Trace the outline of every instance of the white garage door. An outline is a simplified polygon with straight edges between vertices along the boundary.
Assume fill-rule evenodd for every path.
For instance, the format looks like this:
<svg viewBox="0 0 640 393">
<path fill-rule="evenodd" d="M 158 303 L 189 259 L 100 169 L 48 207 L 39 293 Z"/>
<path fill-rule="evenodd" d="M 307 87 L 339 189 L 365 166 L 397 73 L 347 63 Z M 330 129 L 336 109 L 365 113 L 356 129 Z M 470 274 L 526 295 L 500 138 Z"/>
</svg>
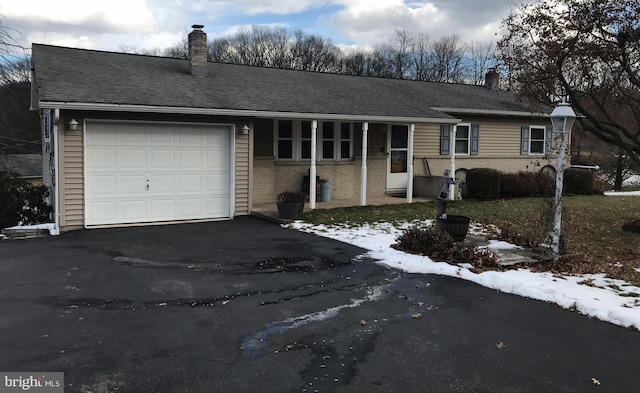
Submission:
<svg viewBox="0 0 640 393">
<path fill-rule="evenodd" d="M 87 122 L 85 148 L 86 176 L 85 193 L 86 225 L 120 224 L 199 219 L 227 218 L 232 216 L 232 144 L 230 127 L 226 126 L 113 122 L 94 122 Z"/>
</svg>

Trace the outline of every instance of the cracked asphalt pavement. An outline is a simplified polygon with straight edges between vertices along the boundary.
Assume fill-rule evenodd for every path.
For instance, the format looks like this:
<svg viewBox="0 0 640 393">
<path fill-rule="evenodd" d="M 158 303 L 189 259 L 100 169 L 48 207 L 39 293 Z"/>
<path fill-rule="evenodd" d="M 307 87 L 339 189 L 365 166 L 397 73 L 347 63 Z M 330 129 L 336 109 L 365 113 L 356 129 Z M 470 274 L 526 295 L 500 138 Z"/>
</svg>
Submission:
<svg viewBox="0 0 640 393">
<path fill-rule="evenodd" d="M 360 256 L 366 251 L 346 244 L 284 228 L 246 216 L 231 221 L 175 225 L 78 231 L 56 237 L 0 242 L 0 371 L 64 371 L 66 392 L 545 392 L 640 392 L 640 334 L 548 304 L 502 293 L 454 278 L 402 273 Z"/>
</svg>

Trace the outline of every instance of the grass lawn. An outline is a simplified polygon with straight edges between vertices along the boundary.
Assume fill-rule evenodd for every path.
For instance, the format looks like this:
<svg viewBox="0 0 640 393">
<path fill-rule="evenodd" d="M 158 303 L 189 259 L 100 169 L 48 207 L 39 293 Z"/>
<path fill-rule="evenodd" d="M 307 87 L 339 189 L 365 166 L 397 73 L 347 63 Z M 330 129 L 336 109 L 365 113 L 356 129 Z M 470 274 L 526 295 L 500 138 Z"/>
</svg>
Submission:
<svg viewBox="0 0 640 393">
<path fill-rule="evenodd" d="M 605 273 L 640 286 L 640 273 L 633 269 L 640 267 L 640 234 L 622 231 L 622 225 L 626 222 L 640 219 L 640 197 L 573 196 L 563 198 L 564 206 L 562 232 L 568 253 L 573 256 L 554 266 L 549 263 L 535 267 L 539 269 L 572 273 Z M 492 201 L 457 201 L 449 204 L 448 213 L 465 215 L 471 217 L 472 221 L 493 224 L 511 233 L 510 240 L 521 239 L 516 243 L 523 243 L 541 241 L 546 237 L 550 230 L 551 217 L 549 212 L 552 205 L 552 198 L 524 198 L 519 199 Z M 302 216 L 305 221 L 316 224 L 335 224 L 358 225 L 368 222 L 404 222 L 416 219 L 422 220 L 435 218 L 437 207 L 436 201 L 406 205 L 394 205 L 357 207 L 311 211 Z"/>
</svg>

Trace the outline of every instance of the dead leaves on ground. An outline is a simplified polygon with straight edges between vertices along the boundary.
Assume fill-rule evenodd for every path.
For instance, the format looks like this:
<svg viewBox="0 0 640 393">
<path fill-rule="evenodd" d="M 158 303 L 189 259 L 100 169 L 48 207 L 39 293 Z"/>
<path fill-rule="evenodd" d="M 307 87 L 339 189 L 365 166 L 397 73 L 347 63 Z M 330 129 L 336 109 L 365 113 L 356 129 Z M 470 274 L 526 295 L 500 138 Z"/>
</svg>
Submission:
<svg viewBox="0 0 640 393">
<path fill-rule="evenodd" d="M 501 349 L 505 349 L 506 347 L 506 346 L 503 342 L 499 342 L 496 344 L 496 348 Z"/>
</svg>

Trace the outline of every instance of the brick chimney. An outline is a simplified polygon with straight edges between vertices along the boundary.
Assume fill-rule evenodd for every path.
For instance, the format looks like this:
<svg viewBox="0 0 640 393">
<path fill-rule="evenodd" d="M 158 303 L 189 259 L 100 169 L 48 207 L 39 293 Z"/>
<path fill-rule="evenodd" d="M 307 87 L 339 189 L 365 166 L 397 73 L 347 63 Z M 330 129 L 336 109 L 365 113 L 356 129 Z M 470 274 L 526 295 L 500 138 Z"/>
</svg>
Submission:
<svg viewBox="0 0 640 393">
<path fill-rule="evenodd" d="M 496 90 L 500 88 L 499 86 L 500 84 L 500 76 L 498 72 L 497 72 L 495 68 L 489 68 L 485 76 L 485 82 L 484 87 L 492 90 Z"/>
<path fill-rule="evenodd" d="M 207 76 L 207 60 L 208 56 L 207 45 L 207 37 L 206 32 L 202 31 L 203 25 L 192 24 L 193 31 L 188 36 L 188 49 L 189 51 L 188 56 L 191 74 L 195 76 Z"/>
</svg>

